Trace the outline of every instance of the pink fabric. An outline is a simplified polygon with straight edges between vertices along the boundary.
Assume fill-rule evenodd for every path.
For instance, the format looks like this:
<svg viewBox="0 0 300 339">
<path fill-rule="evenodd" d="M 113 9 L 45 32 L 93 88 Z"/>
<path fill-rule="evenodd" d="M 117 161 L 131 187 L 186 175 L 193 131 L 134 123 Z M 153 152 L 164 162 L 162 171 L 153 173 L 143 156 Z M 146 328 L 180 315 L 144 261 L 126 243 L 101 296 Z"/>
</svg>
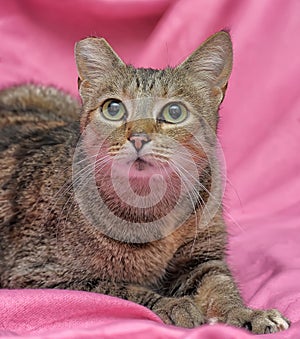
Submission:
<svg viewBox="0 0 300 339">
<path fill-rule="evenodd" d="M 230 27 L 234 44 L 234 68 L 226 98 L 223 104 L 219 134 L 226 160 L 228 183 L 225 197 L 226 213 L 230 235 L 229 262 L 241 287 L 245 300 L 253 307 L 271 308 L 276 307 L 292 320 L 292 327 L 288 331 L 273 335 L 260 336 L 264 338 L 298 338 L 300 330 L 300 236 L 299 232 L 300 162 L 299 152 L 300 104 L 299 88 L 300 82 L 300 23 L 299 18 L 300 4 L 299 0 L 247 0 L 110 0 L 42 0 L 0 0 L 0 36 L 1 46 L 0 61 L 1 87 L 26 81 L 33 81 L 46 84 L 54 84 L 76 94 L 76 72 L 73 56 L 73 46 L 75 41 L 89 35 L 104 36 L 125 61 L 140 66 L 162 67 L 169 64 L 174 65 L 181 61 L 209 35 L 225 27 Z M 253 337 L 244 331 L 220 325 L 204 326 L 191 330 L 165 326 L 152 312 L 138 305 L 122 300 L 90 293 L 61 291 L 4 291 L 0 292 L 0 327 L 3 338 L 17 336 L 24 338 L 175 338 L 240 339 Z"/>
</svg>

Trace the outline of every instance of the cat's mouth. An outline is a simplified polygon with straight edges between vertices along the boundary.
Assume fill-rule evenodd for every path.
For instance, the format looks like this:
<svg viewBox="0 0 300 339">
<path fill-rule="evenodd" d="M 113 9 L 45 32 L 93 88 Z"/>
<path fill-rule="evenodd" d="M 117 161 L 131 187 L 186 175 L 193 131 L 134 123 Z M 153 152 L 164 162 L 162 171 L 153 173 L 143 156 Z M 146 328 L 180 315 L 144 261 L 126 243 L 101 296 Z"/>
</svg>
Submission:
<svg viewBox="0 0 300 339">
<path fill-rule="evenodd" d="M 118 161 L 118 160 L 113 163 L 113 172 L 117 175 L 122 177 L 137 178 L 143 178 L 148 179 L 153 175 L 157 174 L 163 177 L 169 176 L 172 171 L 170 167 L 167 162 L 158 161 L 157 159 L 154 159 L 150 156 L 138 156 L 134 159 L 122 160 Z"/>
<path fill-rule="evenodd" d="M 141 171 L 145 170 L 148 167 L 153 167 L 153 165 L 149 162 L 139 157 L 130 165 L 133 166 L 136 170 Z"/>
<path fill-rule="evenodd" d="M 134 160 L 128 162 L 128 174 L 129 178 L 146 178 L 146 179 L 152 176 L 152 175 L 161 173 L 161 170 L 157 163 L 153 163 L 151 160 L 142 158 L 143 157 L 138 157 Z"/>
</svg>

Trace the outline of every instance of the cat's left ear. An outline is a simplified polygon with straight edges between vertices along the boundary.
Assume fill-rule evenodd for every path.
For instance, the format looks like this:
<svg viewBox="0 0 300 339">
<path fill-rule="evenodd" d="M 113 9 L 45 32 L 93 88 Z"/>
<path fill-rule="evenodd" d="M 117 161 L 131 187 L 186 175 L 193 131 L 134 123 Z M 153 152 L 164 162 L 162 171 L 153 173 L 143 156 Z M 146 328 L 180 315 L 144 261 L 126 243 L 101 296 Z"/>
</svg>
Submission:
<svg viewBox="0 0 300 339">
<path fill-rule="evenodd" d="M 232 68 L 232 60 L 233 58 L 231 38 L 229 33 L 225 31 L 220 31 L 209 38 L 195 51 L 181 64 L 177 68 L 178 70 L 183 72 L 189 76 L 191 80 L 200 81 L 204 81 L 208 83 L 212 89 L 221 89 L 221 95 L 220 102 L 223 99 Z"/>
<path fill-rule="evenodd" d="M 89 80 L 100 79 L 104 77 L 112 71 L 118 67 L 124 67 L 125 65 L 123 62 L 110 46 L 105 39 L 99 38 L 89 37 L 91 38 L 86 38 L 76 43 L 75 48 L 75 55 L 79 78 L 78 84 L 85 80 Z"/>
</svg>

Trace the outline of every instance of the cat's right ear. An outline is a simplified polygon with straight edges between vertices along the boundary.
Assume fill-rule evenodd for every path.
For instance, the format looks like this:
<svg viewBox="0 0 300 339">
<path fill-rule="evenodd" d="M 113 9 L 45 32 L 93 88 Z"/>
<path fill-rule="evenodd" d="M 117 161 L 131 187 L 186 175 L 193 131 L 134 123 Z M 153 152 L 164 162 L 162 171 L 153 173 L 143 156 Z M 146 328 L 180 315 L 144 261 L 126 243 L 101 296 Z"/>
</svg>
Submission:
<svg viewBox="0 0 300 339">
<path fill-rule="evenodd" d="M 199 81 L 204 81 L 209 84 L 210 87 L 214 89 L 214 93 L 219 97 L 219 101 L 222 101 L 227 87 L 227 83 L 232 69 L 232 44 L 230 34 L 226 31 L 220 31 L 209 38 L 180 65 L 176 69 L 183 71 L 185 75 L 188 75 L 191 80 L 197 83 Z"/>
<path fill-rule="evenodd" d="M 95 79 L 100 79 L 111 72 L 117 67 L 124 67 L 125 65 L 123 62 L 110 46 L 104 38 L 98 38 L 90 37 L 82 40 L 76 43 L 75 48 L 75 56 L 79 78 L 78 84 L 86 80 L 88 81 L 92 81 Z"/>
</svg>

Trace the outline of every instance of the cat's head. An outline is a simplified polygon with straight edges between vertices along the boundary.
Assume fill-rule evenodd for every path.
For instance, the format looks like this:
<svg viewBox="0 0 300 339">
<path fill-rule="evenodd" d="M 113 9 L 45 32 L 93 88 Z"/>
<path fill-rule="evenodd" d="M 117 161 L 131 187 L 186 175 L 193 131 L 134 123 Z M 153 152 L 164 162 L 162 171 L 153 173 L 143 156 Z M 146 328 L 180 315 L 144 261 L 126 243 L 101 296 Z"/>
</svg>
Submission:
<svg viewBox="0 0 300 339">
<path fill-rule="evenodd" d="M 206 191 L 210 191 L 210 172 L 209 166 L 215 143 L 219 107 L 224 97 L 232 66 L 232 48 L 230 36 L 227 32 L 221 31 L 208 39 L 178 67 L 161 70 L 135 68 L 123 62 L 104 39 L 94 38 L 86 38 L 76 44 L 75 53 L 79 77 L 79 90 L 83 104 L 81 123 L 81 131 L 86 134 L 84 142 L 87 154 L 95 164 L 95 170 L 98 175 L 99 186 L 105 186 L 111 173 L 114 178 L 115 188 L 119 187 L 121 192 L 116 195 L 123 198 L 116 203 L 112 194 L 108 194 L 110 183 L 104 190 L 108 201 L 114 201 L 113 206 L 118 206 L 117 213 L 124 215 L 134 215 L 135 220 L 141 222 L 148 220 L 152 213 L 157 219 L 165 214 L 178 199 L 179 194 L 174 187 L 181 187 L 188 198 L 191 210 L 205 199 L 197 193 L 203 185 Z M 161 206 L 157 202 L 159 194 L 152 194 L 152 201 L 149 192 L 159 191 L 162 182 L 153 180 L 153 185 L 149 190 L 149 180 L 156 175 L 168 182 L 166 198 L 161 200 Z M 137 202 L 127 203 L 130 199 L 128 194 L 129 186 L 133 187 L 134 197 L 141 205 L 136 208 Z M 147 209 L 147 204 L 152 205 L 153 209 Z M 126 186 L 125 181 L 131 184 Z"/>
<path fill-rule="evenodd" d="M 157 122 L 162 122 L 166 117 L 162 112 L 166 105 L 174 103 L 188 107 L 189 117 L 183 122 L 187 124 L 192 123 L 194 118 L 198 120 L 202 116 L 209 122 L 212 128 L 216 127 L 218 108 L 223 99 L 232 67 L 232 46 L 229 33 L 222 31 L 212 36 L 207 40 L 183 62 L 178 67 L 163 70 L 143 69 L 137 69 L 124 63 L 103 38 L 87 38 L 76 43 L 75 54 L 79 77 L 79 90 L 85 108 L 82 120 L 82 129 L 93 119 L 97 118 L 96 113 L 102 113 L 104 124 L 111 123 L 125 122 L 128 117 L 137 120 L 141 118 L 152 118 Z M 105 108 L 109 106 L 108 100 L 121 103 L 127 101 L 138 99 L 144 97 L 161 98 L 166 99 L 163 107 L 154 107 L 155 112 L 142 112 L 141 117 L 137 111 L 131 111 L 130 107 L 127 108 L 126 116 L 116 115 L 117 104 L 112 103 L 115 116 L 103 115 Z M 184 121 L 183 116 L 177 119 L 167 116 L 171 119 L 164 122 L 172 124 L 174 128 Z M 124 105 L 120 105 L 123 111 Z"/>
</svg>

